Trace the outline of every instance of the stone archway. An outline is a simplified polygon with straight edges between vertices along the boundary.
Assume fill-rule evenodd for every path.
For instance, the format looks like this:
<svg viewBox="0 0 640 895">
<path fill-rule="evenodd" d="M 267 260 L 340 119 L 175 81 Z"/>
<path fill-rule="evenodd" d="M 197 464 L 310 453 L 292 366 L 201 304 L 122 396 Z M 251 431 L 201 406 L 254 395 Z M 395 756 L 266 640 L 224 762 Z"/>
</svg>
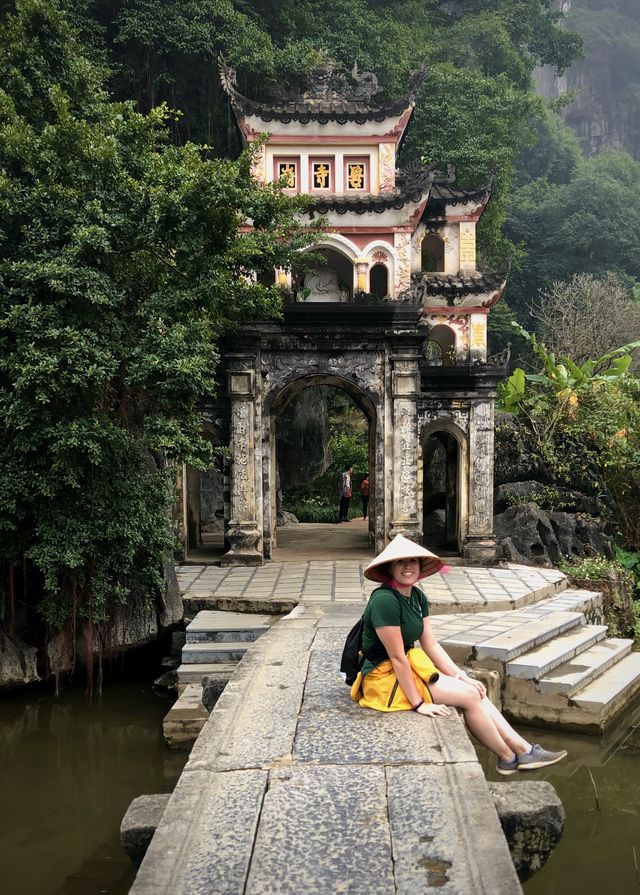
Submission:
<svg viewBox="0 0 640 895">
<path fill-rule="evenodd" d="M 466 525 L 468 448 L 466 437 L 453 423 L 440 421 L 425 428 L 422 439 L 423 467 L 423 527 L 425 544 L 437 551 L 460 553 L 464 541 Z"/>
<path fill-rule="evenodd" d="M 370 510 L 368 518 L 368 541 L 373 545 L 376 540 L 376 515 L 378 510 L 376 498 L 377 492 L 376 481 L 383 476 L 383 471 L 377 469 L 376 458 L 376 449 L 378 422 L 378 414 L 374 401 L 365 391 L 347 378 L 333 374 L 310 374 L 292 380 L 279 391 L 270 401 L 268 448 L 269 458 L 269 479 L 266 484 L 264 512 L 270 523 L 264 532 L 264 557 L 269 558 L 277 544 L 277 491 L 278 487 L 277 420 L 293 398 L 308 389 L 323 386 L 331 386 L 345 392 L 353 401 L 366 418 L 368 426 L 368 462 L 370 478 Z"/>
<path fill-rule="evenodd" d="M 230 419 L 229 505 L 225 534 L 229 548 L 220 561 L 225 565 L 261 564 L 270 557 L 276 536 L 275 497 L 277 490 L 275 458 L 275 419 L 292 395 L 311 385 L 337 387 L 348 393 L 368 418 L 370 431 L 370 537 L 377 552 L 398 532 L 422 542 L 418 460 L 418 401 L 420 394 L 419 362 L 425 335 L 417 326 L 422 310 L 416 303 L 380 302 L 368 304 L 334 303 L 293 304 L 284 307 L 284 321 L 243 327 L 226 344 L 225 355 Z"/>
</svg>

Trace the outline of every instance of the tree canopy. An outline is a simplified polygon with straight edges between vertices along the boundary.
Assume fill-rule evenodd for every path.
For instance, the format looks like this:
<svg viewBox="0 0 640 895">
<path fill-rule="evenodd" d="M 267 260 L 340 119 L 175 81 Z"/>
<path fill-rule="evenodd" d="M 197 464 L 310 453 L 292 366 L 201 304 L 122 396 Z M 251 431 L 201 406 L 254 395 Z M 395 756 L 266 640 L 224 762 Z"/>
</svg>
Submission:
<svg viewBox="0 0 640 895">
<path fill-rule="evenodd" d="M 173 543 L 167 523 L 172 491 L 168 461 L 210 463 L 210 447 L 201 436 L 200 401 L 214 391 L 219 337 L 236 321 L 271 316 L 280 308 L 277 292 L 252 281 L 247 273 L 289 264 L 297 249 L 311 238 L 293 222 L 297 204 L 274 187 L 259 187 L 251 180 L 249 156 L 234 161 L 210 158 L 196 145 L 174 146 L 168 139 L 169 114 L 163 105 L 142 116 L 130 102 L 111 102 L 103 86 L 103 71 L 89 57 L 54 0 L 18 0 L 0 29 L 0 552 L 4 569 L 3 588 L 14 586 L 14 569 L 25 569 L 24 592 L 46 597 L 40 607 L 46 621 L 56 628 L 77 614 L 98 623 L 137 585 L 147 597 L 161 585 L 162 558 Z M 251 233 L 240 232 L 248 218 L 254 223 Z"/>
</svg>

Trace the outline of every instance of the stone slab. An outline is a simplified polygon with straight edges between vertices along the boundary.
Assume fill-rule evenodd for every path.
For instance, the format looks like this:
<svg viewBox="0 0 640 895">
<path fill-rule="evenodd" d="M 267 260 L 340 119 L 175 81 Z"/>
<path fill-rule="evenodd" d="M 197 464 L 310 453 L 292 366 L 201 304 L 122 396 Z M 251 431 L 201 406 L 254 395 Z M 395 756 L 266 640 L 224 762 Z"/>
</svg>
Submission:
<svg viewBox="0 0 640 895">
<path fill-rule="evenodd" d="M 562 693 L 570 697 L 628 654 L 632 650 L 633 640 L 611 638 L 598 643 L 556 668 L 539 680 L 538 685 L 539 691 L 543 693 Z"/>
<path fill-rule="evenodd" d="M 309 654 L 304 642 L 296 648 L 284 649 L 279 643 L 266 644 L 260 651 L 256 647 L 266 641 L 264 636 L 251 649 L 240 664 L 218 701 L 192 750 L 187 767 L 192 769 L 229 770 L 236 768 L 269 767 L 276 763 L 290 760 L 307 671 Z"/>
<path fill-rule="evenodd" d="M 141 796 L 133 800 L 129 806 L 120 826 L 120 839 L 122 846 L 134 865 L 139 867 L 164 813 L 170 798 L 170 794 L 151 794 Z"/>
<path fill-rule="evenodd" d="M 387 767 L 385 771 L 388 785 L 388 805 L 393 851 L 396 892 L 414 895 L 431 895 L 435 891 L 447 895 L 515 895 L 522 892 L 493 802 L 481 769 L 477 763 L 449 766 Z"/>
<path fill-rule="evenodd" d="M 299 895 L 305 893 L 346 893 L 353 895 L 396 892 L 386 807 L 386 788 L 384 770 L 380 767 L 319 767 L 307 766 L 278 769 L 270 773 L 246 889 L 247 895 Z"/>
<path fill-rule="evenodd" d="M 490 658 L 505 662 L 512 660 L 523 653 L 572 628 L 585 623 L 584 617 L 581 613 L 569 612 L 552 612 L 548 616 L 535 620 L 530 620 L 508 632 L 497 635 L 475 646 L 475 654 L 478 659 Z"/>
<path fill-rule="evenodd" d="M 613 706 L 619 707 L 625 697 L 629 702 L 640 689 L 640 652 L 635 652 L 627 656 L 575 695 L 572 699 L 572 703 L 584 709 L 589 709 L 595 712 L 604 708 L 609 709 L 605 716 L 610 717 Z"/>
<path fill-rule="evenodd" d="M 178 680 L 179 683 L 186 683 L 201 684 L 204 676 L 220 676 L 224 677 L 228 680 L 234 672 L 238 663 L 200 663 L 198 664 L 184 664 L 179 666 L 177 670 Z"/>
<path fill-rule="evenodd" d="M 182 650 L 182 664 L 226 663 L 239 662 L 246 652 L 249 645 L 248 641 L 236 641 L 221 643 L 186 643 Z"/>
<path fill-rule="evenodd" d="M 507 674 L 512 677 L 535 679 L 543 678 L 547 673 L 605 638 L 607 633 L 607 626 L 598 626 L 584 625 L 517 657 L 506 665 Z"/>
<path fill-rule="evenodd" d="M 413 763 L 476 762 L 476 756 L 462 721 L 456 712 L 447 717 L 429 718 L 410 712 L 382 713 L 362 708 L 350 700 L 349 691 L 338 672 L 340 651 L 318 651 L 311 654 L 304 699 L 295 737 L 293 756 L 297 762 L 339 763 L 343 765 L 409 762 Z"/>
<path fill-rule="evenodd" d="M 129 895 L 241 895 L 245 892 L 246 880 L 268 777 L 266 772 L 257 769 L 224 773 L 200 771 L 183 773 L 160 822 Z"/>
</svg>

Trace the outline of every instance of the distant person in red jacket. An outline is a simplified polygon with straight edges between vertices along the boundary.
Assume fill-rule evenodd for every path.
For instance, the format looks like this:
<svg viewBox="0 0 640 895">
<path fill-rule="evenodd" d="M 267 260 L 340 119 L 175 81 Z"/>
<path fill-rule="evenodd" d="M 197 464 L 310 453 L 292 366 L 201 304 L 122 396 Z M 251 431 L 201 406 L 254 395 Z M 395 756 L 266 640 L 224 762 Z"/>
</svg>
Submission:
<svg viewBox="0 0 640 895">
<path fill-rule="evenodd" d="M 362 504 L 363 519 L 366 519 L 368 515 L 369 491 L 369 474 L 366 472 L 360 484 L 360 493 Z"/>
</svg>

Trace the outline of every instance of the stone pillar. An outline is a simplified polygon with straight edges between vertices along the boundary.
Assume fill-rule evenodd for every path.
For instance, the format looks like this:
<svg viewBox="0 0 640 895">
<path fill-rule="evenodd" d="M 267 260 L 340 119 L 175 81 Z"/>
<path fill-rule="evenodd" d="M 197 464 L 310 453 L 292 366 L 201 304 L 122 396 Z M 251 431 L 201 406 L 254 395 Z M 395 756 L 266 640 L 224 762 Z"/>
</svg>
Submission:
<svg viewBox="0 0 640 895">
<path fill-rule="evenodd" d="M 493 469 L 494 447 L 494 407 L 492 398 L 472 401 L 470 409 L 469 438 L 469 500 L 468 535 L 463 550 L 464 557 L 479 562 L 492 562 L 497 559 L 498 549 L 493 536 Z"/>
<path fill-rule="evenodd" d="M 368 258 L 362 257 L 358 257 L 354 261 L 357 279 L 356 292 L 362 293 L 367 291 L 366 286 L 367 272 L 369 264 Z"/>
<path fill-rule="evenodd" d="M 228 388 L 231 406 L 230 448 L 231 454 L 230 515 L 227 539 L 230 545 L 228 552 L 221 557 L 221 565 L 263 565 L 262 540 L 257 519 L 255 426 L 255 397 L 256 383 L 255 358 L 250 355 L 234 355 L 229 358 L 228 371 Z"/>
<path fill-rule="evenodd" d="M 419 513 L 419 493 L 417 400 L 420 388 L 418 364 L 414 353 L 393 355 L 391 372 L 393 448 L 392 486 L 393 490 L 392 516 L 389 534 L 390 539 L 401 534 L 421 544 L 423 535 Z"/>
</svg>

